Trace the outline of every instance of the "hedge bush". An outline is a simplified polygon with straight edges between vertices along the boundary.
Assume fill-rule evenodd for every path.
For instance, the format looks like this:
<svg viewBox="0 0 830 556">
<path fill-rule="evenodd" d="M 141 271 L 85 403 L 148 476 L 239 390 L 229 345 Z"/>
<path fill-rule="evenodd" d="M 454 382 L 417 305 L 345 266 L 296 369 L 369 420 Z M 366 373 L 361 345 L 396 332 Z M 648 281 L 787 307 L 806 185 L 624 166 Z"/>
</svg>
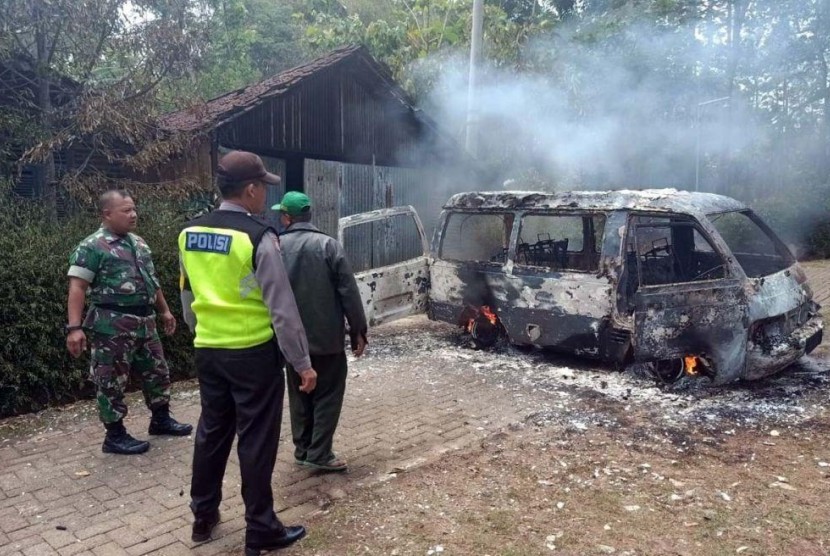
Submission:
<svg viewBox="0 0 830 556">
<path fill-rule="evenodd" d="M 43 202 L 16 198 L 4 187 L 0 192 L 0 251 L 3 261 L 0 265 L 0 402 L 0 417 L 38 409 L 51 405 L 91 396 L 94 390 L 88 380 L 88 352 L 77 360 L 70 357 L 65 346 L 65 336 L 68 258 L 77 243 L 98 228 L 100 220 L 91 212 L 57 220 L 46 209 Z M 178 293 L 178 263 L 176 236 L 186 217 L 164 202 L 156 201 L 150 206 L 143 206 L 138 198 L 139 220 L 137 233 L 146 239 L 154 253 L 154 259 L 168 303 L 179 321 L 178 331 L 171 337 L 162 337 L 173 379 L 180 379 L 193 376 L 191 335 L 181 318 L 181 308 Z M 139 386 L 138 380 L 132 380 L 133 387 Z"/>
</svg>

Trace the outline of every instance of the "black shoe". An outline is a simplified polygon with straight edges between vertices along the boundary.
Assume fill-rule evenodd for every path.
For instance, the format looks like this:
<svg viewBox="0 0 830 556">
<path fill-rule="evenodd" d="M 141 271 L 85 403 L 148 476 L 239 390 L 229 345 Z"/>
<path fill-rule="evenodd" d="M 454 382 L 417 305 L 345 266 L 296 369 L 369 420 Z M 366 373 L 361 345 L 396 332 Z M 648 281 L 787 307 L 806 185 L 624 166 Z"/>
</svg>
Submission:
<svg viewBox="0 0 830 556">
<path fill-rule="evenodd" d="M 192 527 L 192 534 L 191 538 L 193 542 L 204 542 L 210 540 L 213 529 L 217 526 L 220 520 L 220 514 L 217 509 L 215 512 L 207 517 L 201 518 L 196 518 Z"/>
<path fill-rule="evenodd" d="M 149 442 L 137 440 L 129 434 L 123 426 L 123 422 L 120 420 L 114 423 L 109 423 L 105 424 L 107 431 L 102 447 L 102 452 L 109 453 L 127 455 L 135 455 L 144 453 L 148 451 L 150 446 Z"/>
<path fill-rule="evenodd" d="M 166 405 L 159 408 L 155 409 L 149 425 L 148 432 L 151 435 L 188 436 L 192 431 L 192 426 L 188 424 L 183 424 L 178 422 L 170 416 L 169 410 L 169 406 Z"/>
<path fill-rule="evenodd" d="M 263 552 L 285 548 L 306 536 L 306 529 L 302 526 L 288 526 L 282 535 L 274 538 L 268 539 L 246 540 L 245 551 L 245 556 L 258 556 Z"/>
</svg>

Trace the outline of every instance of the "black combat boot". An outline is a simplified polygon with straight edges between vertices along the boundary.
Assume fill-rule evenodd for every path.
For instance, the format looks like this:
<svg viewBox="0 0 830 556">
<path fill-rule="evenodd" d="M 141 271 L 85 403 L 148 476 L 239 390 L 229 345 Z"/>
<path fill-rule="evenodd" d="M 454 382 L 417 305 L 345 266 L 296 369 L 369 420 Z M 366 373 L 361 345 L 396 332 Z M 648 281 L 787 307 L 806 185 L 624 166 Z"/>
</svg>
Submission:
<svg viewBox="0 0 830 556">
<path fill-rule="evenodd" d="M 152 417 L 149 426 L 148 433 L 152 435 L 186 436 L 192 433 L 192 426 L 188 424 L 181 424 L 171 417 L 169 410 L 169 405 L 165 405 L 152 410 Z"/>
<path fill-rule="evenodd" d="M 109 453 L 129 455 L 141 454 L 148 451 L 150 445 L 149 442 L 137 440 L 128 433 L 125 428 L 122 420 L 112 423 L 105 423 L 105 427 L 107 431 L 102 447 L 103 453 Z"/>
</svg>

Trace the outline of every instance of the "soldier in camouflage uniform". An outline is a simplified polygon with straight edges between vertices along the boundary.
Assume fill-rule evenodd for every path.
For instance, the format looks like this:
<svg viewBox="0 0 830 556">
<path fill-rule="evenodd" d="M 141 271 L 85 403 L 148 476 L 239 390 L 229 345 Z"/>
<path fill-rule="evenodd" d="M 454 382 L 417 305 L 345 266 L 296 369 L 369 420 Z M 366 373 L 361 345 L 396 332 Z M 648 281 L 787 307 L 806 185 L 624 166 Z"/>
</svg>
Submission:
<svg viewBox="0 0 830 556">
<path fill-rule="evenodd" d="M 67 348 L 76 358 L 86 349 L 87 331 L 90 335 L 91 359 L 91 379 L 96 386 L 99 415 L 107 430 L 102 449 L 106 453 L 136 454 L 149 450 L 149 442 L 137 440 L 127 433 L 122 421 L 129 410 L 123 398 L 131 369 L 141 374 L 144 398 L 153 415 L 149 427 L 149 434 L 183 436 L 189 435 L 193 427 L 176 422 L 169 414 L 169 372 L 157 329 L 156 310 L 167 334 L 174 333 L 176 322 L 167 305 L 151 257 L 151 251 L 143 239 L 133 233 L 137 219 L 134 202 L 128 193 L 123 191 L 108 191 L 100 199 L 102 227 L 81 242 L 70 257 L 67 339 Z M 85 298 L 88 293 L 90 307 L 85 319 L 81 322 Z"/>
</svg>

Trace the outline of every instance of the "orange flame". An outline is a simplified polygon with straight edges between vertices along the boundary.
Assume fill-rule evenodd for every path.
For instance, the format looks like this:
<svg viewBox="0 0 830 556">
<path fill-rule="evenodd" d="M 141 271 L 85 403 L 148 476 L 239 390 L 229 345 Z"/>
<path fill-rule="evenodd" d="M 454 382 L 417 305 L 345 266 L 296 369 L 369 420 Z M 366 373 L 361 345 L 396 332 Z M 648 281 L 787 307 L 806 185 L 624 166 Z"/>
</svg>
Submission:
<svg viewBox="0 0 830 556">
<path fill-rule="evenodd" d="M 489 306 L 485 305 L 479 308 L 477 313 L 474 317 L 469 319 L 465 327 L 466 332 L 471 333 L 473 329 L 475 322 L 476 318 L 481 315 L 487 318 L 490 323 L 495 326 L 498 321 L 498 317 L 492 310 Z"/>
<path fill-rule="evenodd" d="M 481 307 L 480 312 L 482 314 L 489 320 L 492 325 L 496 325 L 498 319 L 495 313 L 491 310 L 489 306 L 485 305 Z"/>
<path fill-rule="evenodd" d="M 698 359 L 694 356 L 685 356 L 684 359 L 685 372 L 690 376 L 694 376 L 698 374 L 697 368 L 698 364 Z"/>
</svg>

